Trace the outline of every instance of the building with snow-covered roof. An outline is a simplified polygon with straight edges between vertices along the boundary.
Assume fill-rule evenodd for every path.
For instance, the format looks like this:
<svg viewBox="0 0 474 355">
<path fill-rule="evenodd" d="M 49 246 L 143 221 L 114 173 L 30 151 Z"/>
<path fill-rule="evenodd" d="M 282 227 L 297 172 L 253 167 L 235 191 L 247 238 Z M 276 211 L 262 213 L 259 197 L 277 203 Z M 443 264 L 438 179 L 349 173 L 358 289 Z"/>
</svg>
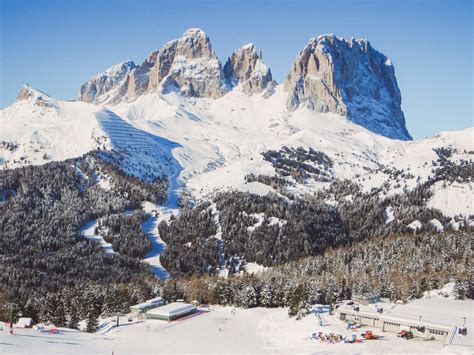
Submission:
<svg viewBox="0 0 474 355">
<path fill-rule="evenodd" d="M 399 317 L 388 316 L 366 311 L 357 311 L 347 307 L 348 306 L 341 306 L 337 311 L 340 320 L 359 323 L 365 326 L 369 326 L 379 328 L 384 332 L 392 332 L 397 333 L 403 330 L 410 331 L 412 332 L 414 336 L 441 341 L 445 341 L 448 336 L 455 331 L 455 328 L 446 325 L 423 322 L 413 320 Z M 418 329 L 422 325 L 422 332 Z"/>
<path fill-rule="evenodd" d="M 151 299 L 139 304 L 134 305 L 130 307 L 131 314 L 132 313 L 136 315 L 142 314 L 151 309 L 164 305 L 164 301 L 161 297 L 158 297 Z"/>
<path fill-rule="evenodd" d="M 196 312 L 197 311 L 197 307 L 191 304 L 180 302 L 174 302 L 163 306 L 156 308 L 150 310 L 145 313 L 145 317 L 148 319 L 155 319 L 160 320 L 171 321 L 176 319 Z"/>
<path fill-rule="evenodd" d="M 359 303 L 366 306 L 372 303 L 375 303 L 380 302 L 380 295 L 373 293 L 363 293 L 365 294 L 354 295 L 352 296 L 352 300 L 355 302 Z"/>
</svg>

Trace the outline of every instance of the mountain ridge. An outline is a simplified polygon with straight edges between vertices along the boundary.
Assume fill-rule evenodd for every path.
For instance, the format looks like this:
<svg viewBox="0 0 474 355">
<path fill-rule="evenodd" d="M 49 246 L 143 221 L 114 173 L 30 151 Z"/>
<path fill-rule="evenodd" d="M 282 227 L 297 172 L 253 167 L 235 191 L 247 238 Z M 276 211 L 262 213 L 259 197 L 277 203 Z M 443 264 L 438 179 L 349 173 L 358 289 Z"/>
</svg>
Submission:
<svg viewBox="0 0 474 355">
<path fill-rule="evenodd" d="M 360 185 L 365 193 L 382 184 L 387 184 L 387 193 L 392 194 L 411 189 L 428 180 L 440 157 L 438 151 L 451 152 L 448 159 L 453 165 L 471 161 L 469 142 L 472 128 L 463 131 L 443 133 L 428 139 L 407 142 L 391 139 L 375 134 L 337 114 L 315 112 L 304 106 L 292 112 L 287 110 L 284 89 L 280 84 L 269 97 L 259 94 L 248 95 L 240 85 L 219 99 L 193 98 L 184 97 L 177 92 L 164 94 L 152 93 L 141 96 L 132 102 L 123 102 L 108 107 L 76 101 L 72 102 L 62 101 L 43 95 L 21 100 L 1 111 L 0 124 L 6 128 L 2 133 L 3 144 L 0 148 L 0 162 L 3 170 L 32 164 L 39 165 L 55 160 L 62 160 L 83 155 L 90 151 L 99 149 L 112 156 L 114 162 L 127 174 L 146 179 L 147 174 L 174 176 L 172 182 L 181 192 L 198 199 L 220 190 L 235 189 L 259 194 L 276 193 L 280 187 L 267 182 L 276 175 L 279 168 L 265 158 L 269 151 L 284 153 L 286 149 L 312 149 L 325 154 L 335 163 L 329 170 L 324 166 L 305 168 L 294 176 L 282 177 L 291 182 L 290 190 L 298 194 L 314 193 L 335 179 L 349 179 Z M 463 182 L 457 198 L 449 201 L 441 195 L 443 186 L 436 187 L 433 204 L 447 211 L 469 211 L 465 209 L 472 187 L 472 182 Z M 150 143 L 136 146 L 133 136 L 142 137 L 144 133 Z M 320 171 L 320 175 L 308 174 L 304 169 Z"/>
<path fill-rule="evenodd" d="M 345 116 L 354 123 L 362 125 L 370 130 L 394 139 L 411 140 L 412 138 L 405 125 L 405 120 L 401 107 L 401 96 L 396 80 L 393 66 L 388 58 L 371 47 L 370 42 L 364 39 L 348 40 L 332 35 L 322 35 L 312 40 L 297 56 L 283 85 L 288 94 L 286 101 L 289 111 L 305 106 L 316 112 L 330 112 Z M 237 84 L 243 86 L 243 91 L 250 95 L 263 93 L 267 97 L 271 95 L 278 84 L 272 77 L 270 68 L 265 65 L 262 54 L 251 44 L 242 46 L 230 55 L 224 66 L 213 50 L 211 41 L 204 31 L 198 28 L 187 29 L 181 37 L 167 43 L 160 49 L 151 52 L 142 65 L 136 65 L 131 61 L 124 62 L 96 75 L 82 85 L 78 100 L 97 104 L 114 105 L 124 101 L 130 102 L 147 93 L 176 91 L 183 96 L 193 98 L 200 97 L 216 99 L 232 91 Z"/>
<path fill-rule="evenodd" d="M 191 29 L 181 38 L 169 42 L 159 50 L 152 52 L 141 66 L 127 60 L 94 77 L 82 92 L 83 100 L 60 101 L 28 86 L 22 88 L 15 103 L 0 111 L 0 124 L 3 128 L 0 150 L 0 168 L 7 169 L 69 159 L 98 150 L 126 174 L 145 180 L 166 174 L 177 192 L 198 200 L 218 191 L 234 189 L 259 194 L 289 192 L 298 195 L 312 194 L 338 180 L 352 180 L 366 193 L 382 185 L 388 195 L 409 191 L 434 178 L 440 164 L 448 164 L 454 169 L 466 169 L 466 164 L 472 164 L 472 150 L 469 144 L 472 128 L 463 131 L 446 133 L 429 139 L 412 141 L 404 128 L 404 116 L 398 104 L 401 100 L 392 65 L 386 56 L 374 50 L 366 40 L 346 40 L 330 35 L 316 37 L 298 54 L 287 82 L 277 85 L 257 48 L 251 43 L 233 51 L 223 67 L 213 50 L 209 38 L 201 29 Z M 433 205 L 449 214 L 468 213 L 469 199 L 472 194 L 472 181 L 463 178 L 456 189 L 451 189 L 452 180 L 445 185 L 433 185 Z M 383 112 L 397 116 L 399 120 L 384 120 L 377 126 L 371 125 L 371 117 L 358 116 L 366 121 L 361 124 L 352 114 L 359 109 L 371 113 Z M 381 91 L 388 92 L 390 87 L 395 97 L 376 106 L 373 101 Z M 364 78 L 364 74 L 382 67 L 390 73 L 388 77 L 382 72 Z M 351 88 L 362 79 L 368 80 L 370 89 L 361 84 L 359 88 Z M 448 189 L 453 199 L 443 195 Z M 361 69 L 348 74 L 350 68 Z"/>
</svg>

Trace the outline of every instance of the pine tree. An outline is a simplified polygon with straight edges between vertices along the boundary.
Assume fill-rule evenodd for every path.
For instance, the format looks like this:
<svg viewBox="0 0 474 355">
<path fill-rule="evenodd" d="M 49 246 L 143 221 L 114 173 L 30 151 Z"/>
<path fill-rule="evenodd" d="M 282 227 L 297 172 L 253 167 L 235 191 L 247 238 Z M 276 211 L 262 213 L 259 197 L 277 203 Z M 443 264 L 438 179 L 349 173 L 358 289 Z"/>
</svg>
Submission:
<svg viewBox="0 0 474 355">
<path fill-rule="evenodd" d="M 86 331 L 90 333 L 94 333 L 96 331 L 98 324 L 98 316 L 96 312 L 96 311 L 91 308 L 88 313 L 87 315 L 86 324 Z"/>
<path fill-rule="evenodd" d="M 65 312 L 67 319 L 67 327 L 73 329 L 78 329 L 78 325 L 81 318 L 80 316 L 81 310 L 80 311 L 79 301 L 80 295 L 78 295 L 79 290 L 77 289 L 66 288 L 62 293 L 63 297 L 62 301 Z"/>
<path fill-rule="evenodd" d="M 469 276 L 468 280 L 466 282 L 466 287 L 465 285 L 466 293 L 466 297 L 470 299 L 474 299 L 474 284 L 472 278 L 472 276 Z"/>
<path fill-rule="evenodd" d="M 458 278 L 456 278 L 454 288 L 453 290 L 455 298 L 459 300 L 464 300 L 466 295 L 466 291 L 464 285 L 464 283 Z"/>
<path fill-rule="evenodd" d="M 260 304 L 264 307 L 274 307 L 275 305 L 275 290 L 272 282 L 264 282 L 262 286 L 261 292 L 260 295 Z"/>
<path fill-rule="evenodd" d="M 253 285 L 248 285 L 250 286 L 245 287 L 240 291 L 238 296 L 239 298 L 239 305 L 240 305 L 245 308 L 251 308 L 257 306 L 257 293 Z"/>
<path fill-rule="evenodd" d="M 300 319 L 309 313 L 311 307 L 309 301 L 309 294 L 308 290 L 307 285 L 303 283 L 299 283 L 295 289 L 293 293 L 290 298 L 290 302 L 289 309 L 288 313 L 290 317 L 297 316 L 297 319 Z"/>
</svg>

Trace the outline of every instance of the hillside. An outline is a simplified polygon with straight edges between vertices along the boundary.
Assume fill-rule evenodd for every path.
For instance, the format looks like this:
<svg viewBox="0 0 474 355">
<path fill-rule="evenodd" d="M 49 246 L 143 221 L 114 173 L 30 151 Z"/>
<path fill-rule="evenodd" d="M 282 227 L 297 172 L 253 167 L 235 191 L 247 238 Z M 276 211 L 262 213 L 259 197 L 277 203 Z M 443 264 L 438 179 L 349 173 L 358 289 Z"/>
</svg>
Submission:
<svg viewBox="0 0 474 355">
<path fill-rule="evenodd" d="M 204 31 L 192 28 L 149 55 L 140 66 L 129 60 L 114 66 L 84 83 L 76 100 L 61 101 L 27 85 L 21 88 L 16 102 L 0 111 L 0 299 L 12 301 L 33 320 L 76 329 L 85 320 L 89 332 L 95 332 L 99 317 L 128 312 L 129 305 L 160 295 L 168 301 L 183 299 L 245 307 L 289 307 L 289 316 L 306 316 L 310 303 L 326 303 L 373 291 L 394 301 L 410 301 L 448 282 L 455 282 L 457 299 L 473 298 L 471 249 L 466 247 L 474 229 L 473 127 L 458 132 L 442 132 L 431 138 L 413 141 L 406 127 L 393 65 L 387 57 L 373 48 L 367 40 L 346 40 L 329 34 L 313 38 L 297 56 L 284 83 L 275 82 L 261 52 L 251 43 L 233 51 L 223 66 Z"/>
</svg>

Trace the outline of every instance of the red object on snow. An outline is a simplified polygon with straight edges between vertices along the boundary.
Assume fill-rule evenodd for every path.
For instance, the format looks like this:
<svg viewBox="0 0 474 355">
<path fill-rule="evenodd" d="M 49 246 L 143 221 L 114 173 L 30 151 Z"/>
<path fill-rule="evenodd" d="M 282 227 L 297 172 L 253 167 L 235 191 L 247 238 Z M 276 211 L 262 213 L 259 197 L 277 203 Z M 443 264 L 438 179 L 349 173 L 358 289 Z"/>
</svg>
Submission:
<svg viewBox="0 0 474 355">
<path fill-rule="evenodd" d="M 379 339 L 379 336 L 372 333 L 372 331 L 368 330 L 366 332 L 361 335 L 364 339 L 369 340 L 374 340 Z"/>
</svg>

